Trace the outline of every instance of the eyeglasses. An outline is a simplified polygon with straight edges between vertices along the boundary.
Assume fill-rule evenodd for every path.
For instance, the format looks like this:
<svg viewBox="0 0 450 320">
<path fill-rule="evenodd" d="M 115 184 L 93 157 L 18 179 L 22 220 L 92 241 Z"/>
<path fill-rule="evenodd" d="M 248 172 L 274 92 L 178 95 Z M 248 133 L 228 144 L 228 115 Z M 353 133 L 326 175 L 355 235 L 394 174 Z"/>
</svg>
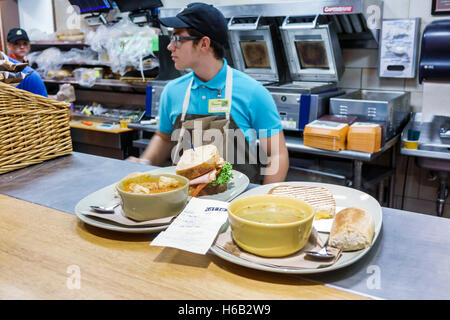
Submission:
<svg viewBox="0 0 450 320">
<path fill-rule="evenodd" d="M 180 41 L 183 40 L 198 40 L 202 38 L 203 37 L 195 36 L 186 36 L 172 35 L 170 42 L 170 43 L 174 42 L 176 48 L 177 46 L 177 49 L 180 45 Z"/>
</svg>

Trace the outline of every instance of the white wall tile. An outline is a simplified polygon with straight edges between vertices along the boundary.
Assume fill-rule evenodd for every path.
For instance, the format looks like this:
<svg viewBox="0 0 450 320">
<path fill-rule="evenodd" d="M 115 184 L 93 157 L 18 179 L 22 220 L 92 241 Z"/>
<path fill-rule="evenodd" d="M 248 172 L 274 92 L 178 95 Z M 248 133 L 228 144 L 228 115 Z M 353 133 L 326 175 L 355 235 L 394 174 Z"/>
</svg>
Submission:
<svg viewBox="0 0 450 320">
<path fill-rule="evenodd" d="M 405 82 L 405 89 L 406 91 L 417 92 L 422 92 L 423 90 L 423 84 L 419 84 L 418 78 L 418 74 L 415 79 L 406 79 Z"/>
<path fill-rule="evenodd" d="M 384 0 L 383 5 L 383 19 L 402 18 L 408 18 L 409 16 L 410 0 Z"/>
<path fill-rule="evenodd" d="M 414 112 L 420 112 L 422 111 L 423 97 L 423 93 L 421 92 L 413 92 L 415 91 L 411 92 L 411 111 Z"/>
<path fill-rule="evenodd" d="M 343 88 L 360 89 L 361 87 L 361 81 L 362 69 L 360 68 L 346 68 L 341 80 L 340 81 L 339 80 L 338 87 Z"/>
<path fill-rule="evenodd" d="M 346 67 L 357 68 L 378 68 L 378 49 L 345 49 L 342 51 L 343 55 L 344 63 Z"/>
<path fill-rule="evenodd" d="M 378 75 L 378 69 L 374 68 L 366 68 L 362 70 L 362 83 L 361 87 L 364 89 L 368 89 L 391 90 L 404 90 L 404 79 L 390 78 L 380 78 Z"/>
</svg>

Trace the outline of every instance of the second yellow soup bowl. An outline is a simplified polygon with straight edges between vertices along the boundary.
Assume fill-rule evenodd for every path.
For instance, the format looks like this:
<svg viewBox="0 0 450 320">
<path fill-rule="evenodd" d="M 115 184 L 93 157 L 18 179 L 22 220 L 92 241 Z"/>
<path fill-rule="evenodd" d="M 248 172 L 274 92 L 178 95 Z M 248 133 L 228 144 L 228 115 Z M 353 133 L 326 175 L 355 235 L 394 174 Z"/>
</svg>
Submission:
<svg viewBox="0 0 450 320">
<path fill-rule="evenodd" d="M 233 239 L 239 247 L 251 253 L 265 257 L 280 257 L 292 254 L 302 249 L 306 244 L 311 233 L 315 211 L 313 207 L 300 200 L 283 196 L 265 195 L 256 195 L 232 201 L 228 208 L 229 222 L 231 227 Z"/>
</svg>

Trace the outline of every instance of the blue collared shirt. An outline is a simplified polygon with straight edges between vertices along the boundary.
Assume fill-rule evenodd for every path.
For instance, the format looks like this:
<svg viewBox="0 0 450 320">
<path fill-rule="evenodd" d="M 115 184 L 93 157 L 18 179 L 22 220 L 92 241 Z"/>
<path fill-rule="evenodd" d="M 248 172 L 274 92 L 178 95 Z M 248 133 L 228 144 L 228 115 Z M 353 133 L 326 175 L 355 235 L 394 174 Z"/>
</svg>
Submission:
<svg viewBox="0 0 450 320">
<path fill-rule="evenodd" d="M 278 133 L 282 130 L 281 120 L 275 102 L 267 89 L 257 81 L 239 70 L 233 69 L 233 80 L 231 116 L 238 126 L 244 133 L 249 142 L 255 138 L 253 132 L 255 132 L 257 137 L 269 137 Z M 176 119 L 182 112 L 183 103 L 188 85 L 193 77 L 189 107 L 187 113 L 194 114 L 208 115 L 208 109 L 209 99 L 218 99 L 219 89 L 221 93 L 221 98 L 225 98 L 225 88 L 227 64 L 226 59 L 223 59 L 223 66 L 219 72 L 214 78 L 207 82 L 203 82 L 192 72 L 171 81 L 164 88 L 160 98 L 159 119 L 159 129 L 162 133 L 171 134 Z"/>
</svg>

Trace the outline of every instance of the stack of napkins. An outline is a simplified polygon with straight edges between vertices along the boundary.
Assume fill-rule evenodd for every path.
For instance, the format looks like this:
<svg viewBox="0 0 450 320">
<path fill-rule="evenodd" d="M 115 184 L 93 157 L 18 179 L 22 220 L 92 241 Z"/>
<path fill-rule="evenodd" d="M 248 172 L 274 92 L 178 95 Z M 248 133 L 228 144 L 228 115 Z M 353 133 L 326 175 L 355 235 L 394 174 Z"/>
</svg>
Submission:
<svg viewBox="0 0 450 320">
<path fill-rule="evenodd" d="M 336 122 L 328 121 L 315 120 L 305 126 L 304 133 L 304 145 L 310 147 L 329 150 L 334 151 L 338 151 L 346 149 L 346 141 L 349 125 L 345 123 L 340 123 Z"/>
<path fill-rule="evenodd" d="M 348 140 L 347 149 L 350 150 L 359 151 L 363 152 L 372 153 L 378 152 L 381 148 L 382 132 L 380 125 L 375 123 L 356 122 L 350 126 L 348 133 L 347 142 Z"/>
</svg>

